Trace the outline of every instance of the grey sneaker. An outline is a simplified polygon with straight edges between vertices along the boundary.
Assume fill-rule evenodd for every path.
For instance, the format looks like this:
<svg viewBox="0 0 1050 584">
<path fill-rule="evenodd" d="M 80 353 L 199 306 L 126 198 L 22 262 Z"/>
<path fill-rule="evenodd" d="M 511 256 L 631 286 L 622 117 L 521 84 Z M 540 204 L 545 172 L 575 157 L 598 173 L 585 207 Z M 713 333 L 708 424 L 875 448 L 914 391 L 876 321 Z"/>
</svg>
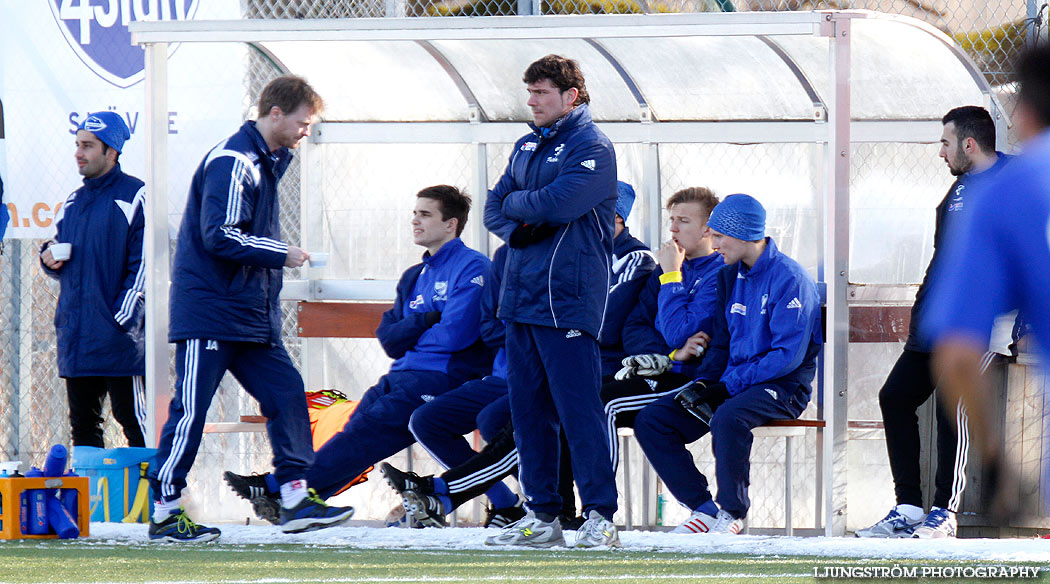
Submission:
<svg viewBox="0 0 1050 584">
<path fill-rule="evenodd" d="M 595 510 L 591 510 L 586 521 L 582 524 L 576 535 L 575 548 L 588 548 L 601 546 L 614 547 L 620 547 L 620 542 L 616 525 L 603 517 Z"/>
<path fill-rule="evenodd" d="M 955 513 L 943 508 L 937 507 L 933 507 L 921 525 L 915 529 L 912 537 L 920 539 L 931 539 L 952 538 L 956 538 L 957 522 Z"/>
<path fill-rule="evenodd" d="M 547 548 L 566 545 L 560 522 L 556 519 L 550 522 L 539 520 L 532 511 L 528 511 L 524 518 L 506 527 L 497 535 L 486 538 L 485 544 L 496 546 L 518 546 L 542 548 Z"/>
<path fill-rule="evenodd" d="M 724 510 L 719 510 L 715 524 L 712 525 L 708 533 L 717 534 L 731 534 L 735 535 L 740 533 L 744 526 L 744 519 L 734 517 L 728 512 Z"/>
<path fill-rule="evenodd" d="M 868 528 L 857 530 L 854 536 L 864 538 L 907 538 L 912 536 L 916 528 L 923 524 L 925 516 L 912 520 L 898 511 L 898 507 L 894 507 L 884 518 Z"/>
</svg>

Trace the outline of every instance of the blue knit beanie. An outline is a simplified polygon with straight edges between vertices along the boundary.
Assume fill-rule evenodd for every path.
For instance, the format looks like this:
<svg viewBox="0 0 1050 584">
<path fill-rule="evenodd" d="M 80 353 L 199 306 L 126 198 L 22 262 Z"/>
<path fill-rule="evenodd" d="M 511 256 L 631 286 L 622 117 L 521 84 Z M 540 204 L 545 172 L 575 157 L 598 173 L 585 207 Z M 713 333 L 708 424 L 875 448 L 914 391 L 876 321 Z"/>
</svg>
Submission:
<svg viewBox="0 0 1050 584">
<path fill-rule="evenodd" d="M 101 141 L 118 152 L 122 152 L 122 148 L 126 140 L 130 138 L 131 134 L 127 125 L 119 114 L 113 112 L 105 111 L 90 114 L 79 126 L 77 130 L 85 130 L 93 134 Z"/>
<path fill-rule="evenodd" d="M 631 185 L 622 181 L 618 181 L 617 188 L 618 195 L 617 198 L 615 212 L 626 222 L 629 215 L 632 209 L 634 201 L 636 197 L 635 191 Z"/>
<path fill-rule="evenodd" d="M 765 238 L 765 226 L 766 212 L 763 206 L 754 198 L 746 194 L 732 194 L 723 199 L 712 211 L 707 223 L 708 227 L 725 235 L 746 241 L 756 241 Z"/>
</svg>

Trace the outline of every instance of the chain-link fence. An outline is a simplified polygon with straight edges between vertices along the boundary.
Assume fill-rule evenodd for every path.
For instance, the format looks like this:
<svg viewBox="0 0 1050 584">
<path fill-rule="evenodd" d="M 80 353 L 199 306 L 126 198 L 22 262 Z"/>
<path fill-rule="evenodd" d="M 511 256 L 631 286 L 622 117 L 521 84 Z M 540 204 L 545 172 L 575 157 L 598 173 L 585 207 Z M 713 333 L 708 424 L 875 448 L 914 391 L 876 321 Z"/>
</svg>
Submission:
<svg viewBox="0 0 1050 584">
<path fill-rule="evenodd" d="M 249 0 L 244 7 L 248 18 L 343 18 L 400 16 L 451 16 L 572 13 L 683 12 L 723 10 L 794 10 L 864 8 L 913 16 L 945 30 L 972 56 L 993 84 L 1006 82 L 1010 60 L 1023 45 L 1045 37 L 1046 3 L 983 3 L 955 1 L 934 4 L 895 0 L 817 1 L 778 0 L 649 2 L 624 0 L 596 2 L 493 0 L 437 2 L 394 0 Z M 474 155 L 472 145 L 324 146 L 322 166 L 372 170 L 345 172 L 324 187 L 340 193 L 324 210 L 334 266 L 347 266 L 346 274 L 328 273 L 327 277 L 394 279 L 419 257 L 406 229 L 413 193 L 423 186 L 444 181 L 470 189 Z M 0 261 L 0 456 L 39 463 L 50 444 L 69 442 L 69 429 L 64 383 L 57 377 L 53 316 L 58 287 L 38 266 L 39 240 L 9 240 Z M 813 272 L 816 268 L 819 225 L 816 195 L 822 188 L 822 149 L 812 144 L 772 145 L 660 145 L 660 195 L 640 189 L 635 209 L 648 209 L 648 196 L 666 196 L 685 186 L 708 185 L 722 195 L 740 191 L 769 192 L 770 222 L 779 246 Z M 932 200 L 941 196 L 950 178 L 932 174 L 922 161 L 935 156 L 936 146 L 915 145 L 902 149 L 869 144 L 854 146 L 853 199 L 855 214 L 850 223 L 855 239 L 880 239 L 876 232 L 891 233 L 894 249 L 924 249 L 920 244 L 932 237 Z M 224 519 L 244 518 L 248 508 L 218 482 L 219 470 L 260 471 L 270 468 L 270 449 L 264 433 L 207 434 L 187 491 L 211 516 Z M 358 397 L 390 364 L 374 339 L 324 340 L 325 384 Z M 782 526 L 783 438 L 759 438 L 752 450 L 752 526 Z M 898 349 L 894 346 L 852 346 L 850 352 L 863 351 L 870 368 L 851 368 L 850 418 L 878 419 L 875 395 Z M 812 526 L 816 441 L 812 432 L 794 444 L 795 525 Z M 916 254 L 852 247 L 851 279 L 865 281 L 867 271 L 886 273 L 879 258 L 897 257 L 893 281 L 917 281 L 929 258 Z M 849 493 L 850 501 L 891 493 L 888 483 L 873 487 L 872 476 L 886 476 L 884 465 L 874 473 L 870 456 L 881 454 L 881 440 L 850 445 L 850 479 L 849 484 L 872 488 Z M 282 239 L 296 245 L 301 241 L 300 160 L 299 156 L 280 184 Z M 235 422 L 241 414 L 257 413 L 257 404 L 228 376 L 222 383 L 208 418 L 209 422 Z M 374 480 L 345 494 L 367 518 L 382 518 L 395 501 L 386 488 Z M 249 50 L 244 97 L 245 117 L 251 116 L 251 100 L 279 71 L 264 55 Z M 883 230 L 878 197 L 912 195 L 920 212 L 896 218 L 915 228 Z M 295 365 L 303 365 L 293 303 L 284 304 L 283 338 Z M 488 144 L 488 184 L 494 184 L 506 165 L 510 144 Z M 701 470 L 713 477 L 713 460 L 705 438 L 693 446 Z M 640 165 L 625 162 L 641 154 L 624 155 L 637 145 L 622 146 L 621 175 L 640 182 Z M 807 204 L 778 206 L 778 194 L 790 191 L 813 193 Z M 378 237 L 352 237 L 370 224 L 390 225 L 390 231 Z M 123 445 L 123 435 L 111 420 L 105 430 L 107 445 Z M 687 513 L 670 505 L 663 512 L 664 524 L 677 524 Z M 426 473 L 436 469 L 418 449 L 413 464 Z M 886 165 L 898 169 L 889 179 L 868 170 Z M 644 211 L 631 220 L 632 229 L 641 234 Z M 411 161 L 411 173 L 390 164 L 396 160 Z M 287 279 L 302 278 L 301 270 L 287 270 Z M 473 246 L 475 234 L 468 226 L 465 239 Z M 36 154 L 66 158 L 68 151 Z M 345 253 L 346 262 L 335 261 L 338 253 Z M 477 209 L 470 221 L 482 220 Z M 54 185 L 56 193 L 71 185 Z M 407 464 L 402 454 L 394 462 Z M 861 510 L 853 506 L 851 520 Z M 662 233 L 648 243 L 657 245 Z M 873 351 L 885 356 L 871 360 Z"/>
</svg>

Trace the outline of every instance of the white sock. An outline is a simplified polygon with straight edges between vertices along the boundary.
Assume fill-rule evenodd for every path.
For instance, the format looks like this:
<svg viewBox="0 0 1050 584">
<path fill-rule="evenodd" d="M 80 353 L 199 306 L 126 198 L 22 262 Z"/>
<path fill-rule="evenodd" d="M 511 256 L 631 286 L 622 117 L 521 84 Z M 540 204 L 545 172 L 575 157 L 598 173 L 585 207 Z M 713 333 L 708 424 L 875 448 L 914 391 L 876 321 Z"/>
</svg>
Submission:
<svg viewBox="0 0 1050 584">
<path fill-rule="evenodd" d="M 175 513 L 182 507 L 179 499 L 172 501 L 154 501 L 154 512 L 152 516 L 153 523 L 161 523 Z"/>
<path fill-rule="evenodd" d="M 301 502 L 308 495 L 307 487 L 307 483 L 305 479 L 297 479 L 285 483 L 280 486 L 281 497 L 282 501 L 282 507 L 289 509 L 293 508 Z"/>
<path fill-rule="evenodd" d="M 920 507 L 908 504 L 900 504 L 896 506 L 897 512 L 903 515 L 911 521 L 915 521 L 923 517 L 924 513 L 922 508 Z"/>
</svg>

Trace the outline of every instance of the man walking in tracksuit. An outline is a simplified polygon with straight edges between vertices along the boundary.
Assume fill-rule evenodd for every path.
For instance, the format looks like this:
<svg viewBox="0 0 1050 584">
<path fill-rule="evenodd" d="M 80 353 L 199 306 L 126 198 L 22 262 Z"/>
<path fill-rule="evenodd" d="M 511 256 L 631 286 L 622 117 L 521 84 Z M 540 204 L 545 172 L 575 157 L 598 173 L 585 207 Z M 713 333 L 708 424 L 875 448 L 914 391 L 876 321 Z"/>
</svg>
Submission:
<svg viewBox="0 0 1050 584">
<path fill-rule="evenodd" d="M 694 382 L 676 394 L 668 394 L 640 411 L 634 425 L 635 436 L 651 463 L 677 500 L 694 511 L 688 520 L 674 530 L 679 533 L 739 533 L 750 505 L 748 494 L 752 429 L 774 419 L 797 419 L 809 402 L 821 338 L 819 301 L 814 280 L 797 262 L 781 253 L 771 238 L 764 236 L 766 211 L 755 198 L 738 193 L 723 200 L 713 211 L 708 222 L 713 246 L 728 264 L 719 271 L 709 345 Z M 686 445 L 711 432 L 718 488 L 717 504 L 711 497 L 706 477 L 699 472 Z"/>
<path fill-rule="evenodd" d="M 279 240 L 279 207 L 276 186 L 290 163 L 293 149 L 310 133 L 310 125 L 323 106 L 321 98 L 303 79 L 289 75 L 270 82 L 259 95 L 258 120 L 245 122 L 237 133 L 211 150 L 195 172 L 177 242 L 171 288 L 170 341 L 176 343 L 176 384 L 151 477 L 153 492 L 158 498 L 149 531 L 151 541 L 209 541 L 221 535 L 218 529 L 193 523 L 180 506 L 180 496 L 201 441 L 206 415 L 215 391 L 228 370 L 258 402 L 267 423 L 282 500 L 280 519 L 284 532 L 301 532 L 339 524 L 351 518 L 353 508 L 327 507 L 307 486 L 304 476 L 314 457 L 303 382 L 281 341 L 281 312 L 279 302 L 283 267 L 300 267 L 309 257 L 308 252 Z"/>
<path fill-rule="evenodd" d="M 144 301 L 144 273 L 142 257 L 145 183 L 121 171 L 119 156 L 131 133 L 121 116 L 110 111 L 90 114 L 77 129 L 76 158 L 84 185 L 68 197 L 57 216 L 55 238 L 44 243 L 39 256 L 47 274 L 62 283 L 55 316 L 59 375 L 66 380 L 73 445 L 103 448 L 102 407 L 107 393 L 115 419 L 121 424 L 129 446 L 144 447 L 143 427 L 145 422 L 143 309 Z M 51 247 L 58 242 L 70 250 L 56 259 Z"/>
<path fill-rule="evenodd" d="M 587 522 L 577 531 L 577 547 L 620 544 L 612 518 L 616 508 L 616 492 L 599 394 L 600 364 L 598 349 L 608 293 L 616 194 L 616 165 L 613 145 L 592 121 L 583 75 L 576 61 L 552 54 L 531 64 L 524 75 L 534 122 L 532 132 L 516 142 L 505 173 L 489 194 L 485 215 L 486 227 L 510 245 L 498 315 L 507 322 L 507 341 L 509 394 L 520 464 L 520 477 L 529 512 L 526 517 L 485 543 L 545 547 L 565 545 L 557 515 L 563 504 L 558 492 L 559 429 L 565 431 Z"/>
</svg>

